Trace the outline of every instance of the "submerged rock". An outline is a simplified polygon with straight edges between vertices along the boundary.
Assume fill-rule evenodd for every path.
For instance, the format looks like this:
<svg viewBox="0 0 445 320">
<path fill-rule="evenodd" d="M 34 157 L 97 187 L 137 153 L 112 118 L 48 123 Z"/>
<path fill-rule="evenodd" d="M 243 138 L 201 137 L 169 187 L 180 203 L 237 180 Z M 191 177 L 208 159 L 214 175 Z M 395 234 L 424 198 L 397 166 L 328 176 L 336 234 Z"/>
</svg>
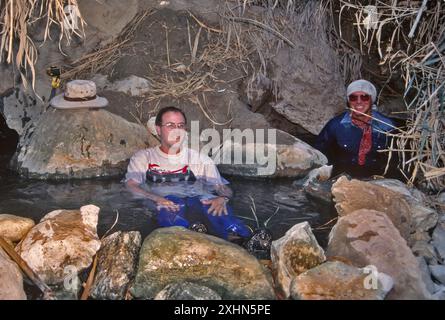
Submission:
<svg viewBox="0 0 445 320">
<path fill-rule="evenodd" d="M 98 259 L 97 269 L 91 292 L 91 296 L 96 299 L 109 299 L 111 300 L 124 299 L 130 282 L 134 278 L 138 255 L 141 244 L 141 233 L 136 231 L 128 232 L 123 232 L 119 231 L 107 237 L 102 242 L 102 246 L 97 255 Z"/>
<path fill-rule="evenodd" d="M 156 295 L 155 300 L 221 300 L 221 296 L 213 290 L 207 287 L 198 285 L 194 283 L 190 282 L 183 282 L 181 283 L 176 283 L 168 285 L 161 291 Z"/>
<path fill-rule="evenodd" d="M 0 248 L 0 300 L 26 300 L 27 298 L 23 286 L 23 279 L 22 274 L 18 266 L 13 262 L 2 248 Z"/>
<path fill-rule="evenodd" d="M 35 224 L 33 220 L 31 219 L 17 216 L 8 214 L 0 214 L 0 235 L 7 240 L 12 242 L 16 242 L 20 241 Z"/>
<path fill-rule="evenodd" d="M 92 263 L 93 257 L 99 249 L 101 244 L 97 234 L 97 227 L 99 208 L 93 205 L 86 205 L 77 210 L 56 210 L 49 213 L 43 217 L 39 224 L 32 228 L 23 240 L 16 246 L 16 251 L 41 278 L 46 284 L 58 284 L 74 274 L 78 274 Z"/>
<path fill-rule="evenodd" d="M 272 242 L 271 253 L 271 258 L 274 271 L 278 285 L 286 297 L 290 297 L 290 287 L 292 279 L 296 276 L 324 262 L 326 258 L 323 249 L 319 246 L 308 222 L 304 222 L 294 226 L 281 238 Z"/>
<path fill-rule="evenodd" d="M 429 299 L 430 295 L 422 278 L 422 274 L 418 262 L 397 229 L 393 224 L 386 214 L 373 210 L 358 210 L 340 218 L 337 223 L 331 231 L 327 252 L 327 256 L 337 256 L 346 258 L 358 267 L 374 266 L 378 272 L 383 272 L 393 278 L 394 282 L 394 288 L 388 295 L 387 299 Z"/>
<path fill-rule="evenodd" d="M 143 126 L 129 122 L 124 119 L 105 110 L 60 110 L 50 109 L 41 117 L 35 127 L 29 127 L 25 135 L 21 137 L 17 151 L 12 161 L 13 168 L 23 175 L 28 177 L 42 179 L 54 179 L 85 178 L 116 175 L 124 173 L 126 169 L 128 161 L 135 151 L 157 144 L 157 140 L 152 137 Z"/>
<path fill-rule="evenodd" d="M 293 299 L 310 300 L 383 300 L 387 294 L 392 288 L 393 284 L 393 280 L 387 275 L 380 272 L 374 280 L 372 270 L 362 269 L 337 261 L 328 261 L 297 276 L 293 281 L 291 287 L 291 296 Z"/>
<path fill-rule="evenodd" d="M 167 228 L 160 228 L 154 231 L 145 239 L 141 249 L 136 277 L 130 291 L 135 298 L 152 299 L 164 288 L 169 284 L 190 281 L 198 285 L 205 286 L 215 291 L 224 299 L 274 299 L 275 295 L 273 290 L 271 277 L 255 258 L 239 246 L 210 235 L 194 232 L 181 227 L 171 227 Z"/>
</svg>

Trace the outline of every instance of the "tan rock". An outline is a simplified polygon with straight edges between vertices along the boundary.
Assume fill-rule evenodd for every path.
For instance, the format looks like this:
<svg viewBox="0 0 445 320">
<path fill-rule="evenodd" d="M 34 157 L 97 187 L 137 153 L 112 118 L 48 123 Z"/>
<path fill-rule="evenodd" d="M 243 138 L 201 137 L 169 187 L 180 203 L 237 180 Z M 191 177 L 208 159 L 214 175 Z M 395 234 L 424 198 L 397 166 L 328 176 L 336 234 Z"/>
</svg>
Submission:
<svg viewBox="0 0 445 320">
<path fill-rule="evenodd" d="M 358 267 L 365 267 L 371 265 L 375 266 L 378 272 L 382 272 L 392 277 L 394 281 L 394 288 L 388 295 L 387 299 L 429 299 L 430 295 L 422 278 L 422 274 L 418 262 L 397 229 L 392 223 L 386 214 L 373 210 L 364 210 L 358 210 L 340 218 L 332 230 L 329 239 L 327 256 L 338 256 L 346 258 Z"/>
<path fill-rule="evenodd" d="M 31 219 L 17 216 L 8 214 L 0 214 L 0 235 L 4 238 L 12 242 L 16 242 L 20 241 L 35 224 L 33 220 Z"/>
<path fill-rule="evenodd" d="M 99 249 L 101 244 L 97 235 L 97 227 L 99 208 L 93 205 L 88 205 L 80 208 L 80 210 L 56 210 L 49 213 L 43 217 L 39 224 L 36 225 L 17 246 L 16 250 L 20 255 L 37 274 L 48 284 L 56 284 L 62 282 L 68 274 L 75 270 L 79 273 L 90 265 L 93 257 Z"/>
<path fill-rule="evenodd" d="M 4 249 L 0 248 L 0 300 L 27 300 L 26 295 L 23 288 L 23 278 L 19 268 L 9 257 L 3 250 Z"/>
<path fill-rule="evenodd" d="M 308 222 L 304 222 L 294 226 L 281 238 L 272 242 L 271 251 L 271 257 L 274 273 L 278 286 L 287 298 L 290 294 L 290 287 L 292 279 L 296 276 L 324 262 L 326 258 L 323 250 L 318 244 Z"/>
<path fill-rule="evenodd" d="M 346 177 L 342 176 L 332 185 L 332 192 L 335 203 L 335 207 L 340 217 L 344 216 L 361 209 L 367 209 L 374 210 L 385 213 L 391 220 L 394 225 L 399 231 L 403 238 L 408 241 L 410 237 L 411 216 L 410 215 L 411 210 L 409 205 L 403 195 L 384 187 L 353 179 L 349 181 Z"/>
<path fill-rule="evenodd" d="M 320 265 L 301 274 L 294 279 L 291 286 L 291 295 L 293 299 L 310 300 L 383 300 L 388 292 L 392 289 L 393 283 L 392 279 L 385 274 L 379 273 L 375 279 L 371 279 L 373 275 L 371 270 L 362 269 L 351 266 L 338 261 L 329 261 Z"/>
</svg>

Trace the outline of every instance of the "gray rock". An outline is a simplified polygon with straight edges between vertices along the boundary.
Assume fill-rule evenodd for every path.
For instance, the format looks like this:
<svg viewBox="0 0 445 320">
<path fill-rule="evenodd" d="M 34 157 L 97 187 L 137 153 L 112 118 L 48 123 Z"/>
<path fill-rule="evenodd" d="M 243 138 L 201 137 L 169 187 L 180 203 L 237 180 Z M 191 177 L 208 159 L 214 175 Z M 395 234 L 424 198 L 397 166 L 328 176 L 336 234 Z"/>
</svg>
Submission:
<svg viewBox="0 0 445 320">
<path fill-rule="evenodd" d="M 431 273 L 429 268 L 424 258 L 422 257 L 417 257 L 417 260 L 419 264 L 420 269 L 422 273 L 422 278 L 428 290 L 431 294 L 434 294 L 436 291 L 435 284 L 432 280 L 431 277 Z"/>
<path fill-rule="evenodd" d="M 382 273 L 373 274 L 371 269 L 367 270 L 354 267 L 338 261 L 328 261 L 297 276 L 293 281 L 291 287 L 291 298 L 301 300 L 383 300 L 387 294 L 393 287 L 393 280 L 389 276 Z"/>
<path fill-rule="evenodd" d="M 313 169 L 327 164 L 327 158 L 322 153 L 300 140 L 282 131 L 276 130 L 276 143 L 266 139 L 264 143 L 245 143 L 239 139 L 232 142 L 229 139 L 216 154 L 215 158 L 219 164 L 218 167 L 222 174 L 252 177 L 288 177 L 297 178 L 305 176 Z M 252 159 L 252 163 L 236 161 L 237 157 L 241 159 Z M 258 159 L 258 155 L 264 155 L 264 159 Z M 235 130 L 231 135 L 235 135 Z"/>
<path fill-rule="evenodd" d="M 4 238 L 8 240 L 13 242 L 17 242 L 21 240 L 26 234 L 35 224 L 33 220 L 31 219 L 17 216 L 8 214 L 0 214 L 0 235 Z"/>
<path fill-rule="evenodd" d="M 176 283 L 168 285 L 161 291 L 157 294 L 154 300 L 221 300 L 221 296 L 213 290 L 207 287 L 203 286 L 190 282 L 184 282 L 180 283 Z"/>
<path fill-rule="evenodd" d="M 341 257 L 346 259 L 354 265 L 358 267 L 374 266 L 378 272 L 382 272 L 392 277 L 394 281 L 394 287 L 387 297 L 389 299 L 429 299 L 430 295 L 423 280 L 421 271 L 418 262 L 397 229 L 385 213 L 372 210 L 363 209 L 358 210 L 340 218 L 332 230 L 329 239 L 327 254 L 328 257 Z"/>
<path fill-rule="evenodd" d="M 160 228 L 154 231 L 145 239 L 141 249 L 136 277 L 130 289 L 130 293 L 136 298 L 147 299 L 153 298 L 164 288 L 168 285 L 174 283 L 190 282 L 207 287 L 215 291 L 224 299 L 274 299 L 275 295 L 272 286 L 272 277 L 259 262 L 259 261 L 242 248 L 236 245 L 216 237 L 191 231 L 181 227 L 171 227 L 169 228 Z"/>
<path fill-rule="evenodd" d="M 445 300 L 445 286 L 442 286 L 441 289 L 438 290 L 432 297 L 433 300 Z"/>
<path fill-rule="evenodd" d="M 445 285 L 445 266 L 443 265 L 437 265 L 433 266 L 429 266 L 432 276 L 438 281 L 442 284 Z"/>
<path fill-rule="evenodd" d="M 272 242 L 271 251 L 271 257 L 273 269 L 276 276 L 276 282 L 286 298 L 290 296 L 290 288 L 292 279 L 296 276 L 324 262 L 326 258 L 323 250 L 317 242 L 308 222 L 304 222 L 293 226 L 282 238 Z"/>
<path fill-rule="evenodd" d="M 50 109 L 40 119 L 36 127 L 31 129 L 20 139 L 19 150 L 15 155 L 13 161 L 13 168 L 25 176 L 40 179 L 52 178 L 56 179 L 83 178 L 123 174 L 126 170 L 127 162 L 136 150 L 145 148 L 158 143 L 156 139 L 149 135 L 144 127 L 127 121 L 105 110 L 58 110 Z"/>
<path fill-rule="evenodd" d="M 129 232 L 123 232 L 119 231 L 107 237 L 102 242 L 102 246 L 98 253 L 98 262 L 96 274 L 91 291 L 91 297 L 98 299 L 121 300 L 125 298 L 130 281 L 134 278 L 138 255 L 141 244 L 141 237 L 140 232 L 135 231 Z"/>
<path fill-rule="evenodd" d="M 433 244 L 439 255 L 443 262 L 444 260 L 445 262 L 445 228 L 443 224 L 444 223 L 439 223 L 433 232 L 432 238 L 433 240 Z"/>
<path fill-rule="evenodd" d="M 23 286 L 23 279 L 22 274 L 18 266 L 13 262 L 2 248 L 0 248 L 0 300 L 26 300 L 27 298 Z"/>
<path fill-rule="evenodd" d="M 56 210 L 49 213 L 43 217 L 39 224 L 32 228 L 21 242 L 17 245 L 16 250 L 21 257 L 25 260 L 32 270 L 38 274 L 45 283 L 49 284 L 58 284 L 62 283 L 72 276 L 76 276 L 83 270 L 90 266 L 94 256 L 99 249 L 101 244 L 97 234 L 97 227 L 99 208 L 93 205 L 86 205 L 77 210 Z"/>
<path fill-rule="evenodd" d="M 439 259 L 432 244 L 426 241 L 416 241 L 411 247 L 411 249 L 415 256 L 419 257 L 423 257 L 429 265 L 435 265 L 438 263 Z"/>
</svg>

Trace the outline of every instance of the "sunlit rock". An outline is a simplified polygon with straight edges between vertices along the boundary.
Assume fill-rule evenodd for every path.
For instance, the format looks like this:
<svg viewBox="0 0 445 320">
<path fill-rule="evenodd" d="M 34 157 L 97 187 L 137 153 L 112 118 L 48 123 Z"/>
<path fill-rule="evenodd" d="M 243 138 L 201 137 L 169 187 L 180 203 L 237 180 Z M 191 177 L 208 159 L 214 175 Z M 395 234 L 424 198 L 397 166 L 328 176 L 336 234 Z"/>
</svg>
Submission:
<svg viewBox="0 0 445 320">
<path fill-rule="evenodd" d="M 203 286 L 190 282 L 182 282 L 168 285 L 161 291 L 156 295 L 155 300 L 221 300 L 220 295 L 213 290 L 207 287 Z"/>
<path fill-rule="evenodd" d="M 23 288 L 23 277 L 21 272 L 19 268 L 0 247 L 0 300 L 26 300 L 26 295 Z"/>
<path fill-rule="evenodd" d="M 12 242 L 16 242 L 20 241 L 35 224 L 33 220 L 31 219 L 17 216 L 8 214 L 0 214 L 0 235 L 4 238 Z"/>
<path fill-rule="evenodd" d="M 422 274 L 418 262 L 397 229 L 385 213 L 372 210 L 363 209 L 348 214 L 340 218 L 332 230 L 329 239 L 327 257 L 334 256 L 344 257 L 350 261 L 357 267 L 374 266 L 378 272 L 382 272 L 392 277 L 394 281 L 394 287 L 387 297 L 389 299 L 429 299 L 430 295 L 422 278 Z"/>
<path fill-rule="evenodd" d="M 37 225 L 31 229 L 24 239 L 17 245 L 16 250 L 20 255 L 36 273 L 40 276 L 42 280 L 48 284 L 57 284 L 76 276 L 80 272 L 89 266 L 92 262 L 93 257 L 99 249 L 101 244 L 98 238 L 97 231 L 98 214 L 100 209 L 96 206 L 92 205 L 86 205 L 77 210 L 56 210 L 45 215 Z"/>
<path fill-rule="evenodd" d="M 326 258 L 323 249 L 319 246 L 308 222 L 304 222 L 294 226 L 281 238 L 272 242 L 271 253 L 271 257 L 274 271 L 278 285 L 287 298 L 290 294 L 290 287 L 292 279 L 296 276 L 324 262 Z"/>
</svg>

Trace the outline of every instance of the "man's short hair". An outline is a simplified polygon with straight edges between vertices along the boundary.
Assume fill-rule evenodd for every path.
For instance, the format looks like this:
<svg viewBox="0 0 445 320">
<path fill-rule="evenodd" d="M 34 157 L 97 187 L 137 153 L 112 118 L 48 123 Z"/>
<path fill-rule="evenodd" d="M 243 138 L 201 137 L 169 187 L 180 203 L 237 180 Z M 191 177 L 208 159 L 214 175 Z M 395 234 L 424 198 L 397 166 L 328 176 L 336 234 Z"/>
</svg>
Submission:
<svg viewBox="0 0 445 320">
<path fill-rule="evenodd" d="M 162 124 L 162 118 L 165 113 L 170 112 L 176 112 L 181 113 L 185 120 L 185 123 L 187 123 L 187 119 L 185 113 L 180 109 L 176 107 L 172 106 L 168 106 L 159 110 L 159 111 L 157 114 L 155 121 L 155 125 L 157 126 L 161 126 Z"/>
</svg>

